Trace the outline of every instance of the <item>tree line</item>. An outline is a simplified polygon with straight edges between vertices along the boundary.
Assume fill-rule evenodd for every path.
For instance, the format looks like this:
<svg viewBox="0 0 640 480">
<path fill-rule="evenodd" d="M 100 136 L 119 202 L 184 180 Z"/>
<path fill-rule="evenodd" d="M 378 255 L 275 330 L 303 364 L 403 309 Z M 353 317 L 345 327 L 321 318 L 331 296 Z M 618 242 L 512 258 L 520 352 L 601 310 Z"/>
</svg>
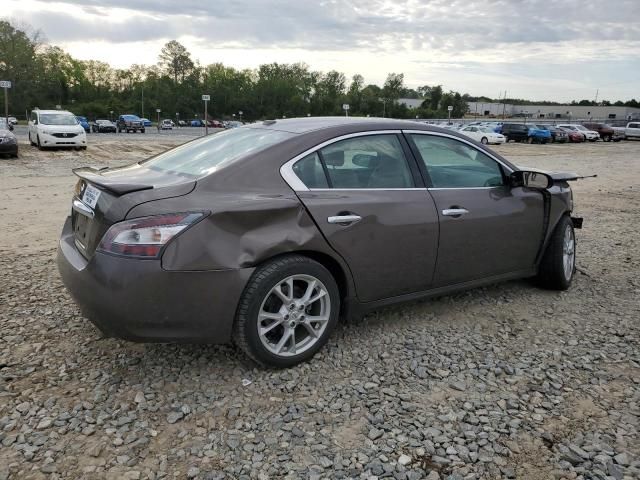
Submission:
<svg viewBox="0 0 640 480">
<path fill-rule="evenodd" d="M 76 59 L 60 48 L 43 43 L 39 33 L 31 33 L 1 19 L 0 24 L 0 79 L 13 81 L 9 95 L 11 113 L 19 118 L 35 107 L 43 109 L 57 106 L 91 118 L 107 118 L 112 115 L 132 113 L 149 118 L 156 117 L 156 109 L 161 109 L 163 118 L 175 118 L 177 112 L 185 120 L 204 116 L 201 94 L 210 94 L 209 113 L 211 117 L 228 119 L 242 111 L 243 118 L 250 120 L 273 118 L 345 114 L 341 105 L 350 104 L 350 115 L 404 118 L 443 118 L 448 116 L 447 106 L 453 106 L 452 117 L 462 117 L 467 111 L 467 101 L 476 101 L 475 97 L 452 91 L 445 91 L 441 85 L 427 85 L 414 89 L 406 87 L 403 73 L 388 73 L 384 86 L 366 84 L 363 75 L 356 74 L 349 79 L 342 73 L 334 70 L 327 72 L 314 71 L 304 63 L 285 64 L 277 63 L 264 64 L 255 69 L 238 69 L 219 63 L 200 65 L 185 47 L 175 40 L 169 42 L 160 50 L 156 65 L 133 65 L 126 69 L 114 68 L 102 61 Z M 419 107 L 412 109 L 396 101 L 400 98 L 424 99 Z"/>
</svg>

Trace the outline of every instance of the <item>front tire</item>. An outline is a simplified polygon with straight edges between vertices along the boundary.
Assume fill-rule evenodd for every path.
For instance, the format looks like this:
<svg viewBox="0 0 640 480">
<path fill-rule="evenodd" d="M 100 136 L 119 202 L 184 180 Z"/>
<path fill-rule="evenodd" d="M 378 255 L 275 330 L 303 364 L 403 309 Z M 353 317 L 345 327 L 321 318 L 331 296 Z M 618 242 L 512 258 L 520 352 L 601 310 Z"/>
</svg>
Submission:
<svg viewBox="0 0 640 480">
<path fill-rule="evenodd" d="M 487 145 L 488 143 L 488 139 L 486 137 L 482 137 L 481 142 L 482 144 Z"/>
<path fill-rule="evenodd" d="M 259 364 L 278 368 L 286 368 L 308 360 L 326 343 L 338 319 L 340 308 L 340 297 L 336 281 L 326 268 L 312 259 L 299 255 L 290 255 L 275 259 L 264 264 L 255 271 L 244 290 L 238 308 L 234 325 L 234 342 L 252 359 Z"/>
<path fill-rule="evenodd" d="M 570 217 L 566 214 L 559 222 L 552 235 L 539 267 L 537 278 L 538 284 L 544 288 L 558 290 L 565 290 L 569 288 L 575 272 L 575 245 L 576 245 L 574 228 Z"/>
<path fill-rule="evenodd" d="M 37 143 L 37 147 L 39 150 L 43 150 L 43 148 L 40 141 L 39 135 L 37 135 L 37 140 L 36 145 Z"/>
</svg>

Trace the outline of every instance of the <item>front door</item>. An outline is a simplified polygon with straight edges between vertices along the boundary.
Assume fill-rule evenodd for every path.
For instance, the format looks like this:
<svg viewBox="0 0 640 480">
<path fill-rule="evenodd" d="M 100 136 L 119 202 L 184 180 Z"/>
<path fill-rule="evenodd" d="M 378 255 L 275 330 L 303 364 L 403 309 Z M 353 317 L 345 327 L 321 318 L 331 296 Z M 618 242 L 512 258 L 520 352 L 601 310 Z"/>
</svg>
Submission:
<svg viewBox="0 0 640 480">
<path fill-rule="evenodd" d="M 344 259 L 351 270 L 359 299 L 366 302 L 428 289 L 431 285 L 435 266 L 438 240 L 438 217 L 433 200 L 422 185 L 415 164 L 411 165 L 405 154 L 406 145 L 400 133 L 374 133 L 370 132 L 335 141 L 300 160 L 293 167 L 293 171 L 309 190 L 296 192 L 328 242 Z"/>
<path fill-rule="evenodd" d="M 544 222 L 544 199 L 541 191 L 524 188 L 511 188 L 506 180 L 507 166 L 500 163 L 471 144 L 453 137 L 428 134 L 410 134 L 411 138 L 421 158 L 423 170 L 430 180 L 429 192 L 435 203 L 440 221 L 440 239 L 434 282 L 435 287 L 450 285 L 492 276 L 522 271 L 533 268 L 542 239 Z"/>
</svg>

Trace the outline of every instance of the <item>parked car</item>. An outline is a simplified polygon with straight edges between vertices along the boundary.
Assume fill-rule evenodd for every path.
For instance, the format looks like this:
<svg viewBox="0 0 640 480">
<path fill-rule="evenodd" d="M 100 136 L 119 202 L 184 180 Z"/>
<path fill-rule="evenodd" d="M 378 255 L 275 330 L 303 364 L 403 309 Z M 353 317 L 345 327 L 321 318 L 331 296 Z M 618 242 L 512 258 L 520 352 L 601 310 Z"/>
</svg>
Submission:
<svg viewBox="0 0 640 480">
<path fill-rule="evenodd" d="M 178 124 L 181 127 L 185 127 L 187 126 L 187 122 L 184 120 L 180 120 L 179 119 Z"/>
<path fill-rule="evenodd" d="M 588 129 L 581 125 L 577 124 L 559 124 L 558 126 L 564 129 L 568 129 L 576 131 L 582 134 L 587 141 L 594 142 L 600 138 L 600 134 L 598 132 Z"/>
<path fill-rule="evenodd" d="M 552 137 L 550 131 L 546 129 L 542 128 L 534 124 L 530 124 L 528 132 L 528 143 L 540 143 L 545 144 L 552 141 Z"/>
<path fill-rule="evenodd" d="M 87 118 L 83 116 L 76 116 L 76 120 L 77 119 L 79 124 L 82 126 L 86 133 L 88 133 L 91 131 L 91 127 Z"/>
<path fill-rule="evenodd" d="M 569 143 L 581 143 L 586 141 L 585 137 L 582 133 L 577 130 L 568 128 L 564 128 L 559 126 L 557 126 L 557 128 L 566 132 L 568 139 Z"/>
<path fill-rule="evenodd" d="M 74 170 L 79 179 L 59 244 L 58 267 L 65 285 L 90 320 L 107 335 L 138 341 L 235 343 L 260 364 L 286 368 L 311 358 L 327 341 L 342 312 L 353 315 L 396 302 L 433 296 L 514 278 L 535 277 L 542 287 L 564 290 L 570 286 L 575 271 L 575 227 L 581 227 L 582 219 L 572 219 L 573 199 L 569 182 L 578 176 L 517 167 L 498 154 L 456 132 L 402 120 L 334 117 L 274 120 L 233 129 L 190 142 L 130 166 L 104 169 L 83 168 Z"/>
<path fill-rule="evenodd" d="M 160 127 L 163 130 L 169 130 L 173 129 L 174 125 L 174 123 L 172 120 L 168 119 L 163 119 L 165 120 L 162 120 Z"/>
<path fill-rule="evenodd" d="M 144 127 L 150 127 L 152 126 L 152 122 L 149 119 L 145 118 L 141 118 L 142 123 Z"/>
<path fill-rule="evenodd" d="M 507 143 L 512 140 L 517 142 L 520 141 L 524 141 L 528 140 L 529 135 L 529 131 L 528 126 L 523 123 L 504 123 L 502 127 L 502 135 L 504 136 Z"/>
<path fill-rule="evenodd" d="M 18 157 L 18 142 L 16 137 L 12 131 L 8 128 L 6 123 L 0 123 L 0 155 L 7 155 L 13 157 Z"/>
<path fill-rule="evenodd" d="M 74 147 L 78 149 L 87 149 L 87 143 L 86 132 L 72 113 L 62 110 L 32 110 L 28 124 L 28 138 L 31 145 L 35 145 L 40 149 L 55 147 Z"/>
<path fill-rule="evenodd" d="M 610 126 L 606 124 L 602 123 L 583 123 L 583 125 L 586 129 L 598 132 L 600 138 L 604 141 L 612 141 L 616 135 L 614 129 Z"/>
<path fill-rule="evenodd" d="M 116 133 L 117 128 L 115 124 L 109 120 L 105 119 L 99 119 L 91 124 L 92 131 L 96 133 Z"/>
<path fill-rule="evenodd" d="M 17 125 L 18 123 L 18 121 L 16 117 L 10 116 L 8 118 L 8 123 L 13 126 Z"/>
<path fill-rule="evenodd" d="M 209 126 L 215 128 L 225 128 L 223 123 L 221 121 L 217 120 L 211 120 Z"/>
<path fill-rule="evenodd" d="M 120 115 L 116 124 L 118 133 L 125 131 L 127 133 L 140 131 L 141 133 L 145 133 L 145 127 L 141 118 L 136 115 L 130 114 Z"/>
<path fill-rule="evenodd" d="M 496 133 L 493 129 L 487 126 L 468 126 L 463 128 L 459 129 L 460 133 L 461 133 L 471 138 L 484 144 L 500 144 L 505 143 L 505 137 L 501 134 Z"/>
<path fill-rule="evenodd" d="M 6 130 L 13 131 L 14 127 L 14 126 L 8 119 L 4 117 L 0 117 L 0 128 L 2 128 Z"/>
<path fill-rule="evenodd" d="M 205 126 L 203 120 L 199 119 L 195 119 L 190 121 L 190 126 L 193 127 L 203 127 Z"/>
<path fill-rule="evenodd" d="M 636 121 L 634 122 L 629 122 L 626 126 L 624 130 L 625 139 L 640 139 L 640 122 Z"/>
<path fill-rule="evenodd" d="M 541 129 L 549 130 L 551 138 L 550 142 L 565 143 L 568 141 L 568 134 L 563 130 L 554 126 L 550 125 L 536 125 Z"/>
</svg>

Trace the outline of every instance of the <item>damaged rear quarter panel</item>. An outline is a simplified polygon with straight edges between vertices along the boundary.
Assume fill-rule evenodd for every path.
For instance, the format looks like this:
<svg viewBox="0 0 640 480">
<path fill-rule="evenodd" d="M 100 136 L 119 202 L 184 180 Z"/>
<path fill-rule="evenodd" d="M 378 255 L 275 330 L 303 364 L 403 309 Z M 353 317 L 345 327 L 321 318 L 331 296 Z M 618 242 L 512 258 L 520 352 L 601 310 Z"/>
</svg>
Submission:
<svg viewBox="0 0 640 480">
<path fill-rule="evenodd" d="M 162 257 L 163 268 L 170 270 L 196 270 L 229 269 L 252 267 L 273 256 L 284 253 L 304 250 L 327 251 L 324 240 L 304 208 L 293 193 L 289 196 L 250 193 L 244 194 L 220 194 L 210 193 L 206 195 L 198 194 L 198 205 L 188 205 L 188 197 L 184 198 L 184 202 L 171 201 L 166 211 L 210 210 L 210 215 L 169 244 Z M 160 201 L 152 204 L 154 215 L 164 202 Z"/>
</svg>

